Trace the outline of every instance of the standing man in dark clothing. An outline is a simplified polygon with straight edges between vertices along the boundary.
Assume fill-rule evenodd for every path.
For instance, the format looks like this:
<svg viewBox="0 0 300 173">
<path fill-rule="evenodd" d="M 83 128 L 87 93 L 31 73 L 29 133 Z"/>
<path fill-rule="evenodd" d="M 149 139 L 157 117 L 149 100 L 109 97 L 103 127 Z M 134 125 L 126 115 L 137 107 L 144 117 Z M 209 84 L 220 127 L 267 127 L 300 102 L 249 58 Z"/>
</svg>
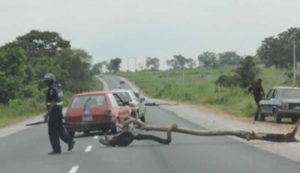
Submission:
<svg viewBox="0 0 300 173">
<path fill-rule="evenodd" d="M 48 155 L 60 154 L 61 152 L 61 148 L 59 138 L 61 138 L 64 142 L 68 144 L 68 151 L 72 150 L 74 146 L 75 142 L 72 137 L 69 136 L 67 132 L 63 126 L 62 118 L 63 118 L 62 110 L 63 102 L 63 92 L 61 88 L 57 83 L 56 85 L 56 80 L 55 76 L 51 73 L 47 73 L 44 77 L 44 82 L 48 85 L 48 89 L 46 95 L 46 99 L 48 115 L 48 132 L 50 141 L 53 151 L 47 154 L 50 154 Z"/>
<path fill-rule="evenodd" d="M 262 79 L 259 78 L 258 80 L 251 85 L 248 89 L 249 92 L 253 94 L 255 102 L 256 102 L 257 106 L 257 110 L 255 116 L 255 120 L 257 120 L 257 115 L 259 106 L 259 102 L 261 101 L 265 94 L 262 86 Z"/>
</svg>

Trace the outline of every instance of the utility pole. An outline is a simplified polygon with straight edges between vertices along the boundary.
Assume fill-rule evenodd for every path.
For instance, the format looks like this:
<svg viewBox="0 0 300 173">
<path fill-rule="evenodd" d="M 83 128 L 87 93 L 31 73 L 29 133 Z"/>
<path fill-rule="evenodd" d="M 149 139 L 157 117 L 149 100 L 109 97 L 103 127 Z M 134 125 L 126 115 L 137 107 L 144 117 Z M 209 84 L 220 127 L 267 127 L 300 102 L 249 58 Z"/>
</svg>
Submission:
<svg viewBox="0 0 300 173">
<path fill-rule="evenodd" d="M 295 86 L 296 84 L 296 64 L 297 66 L 296 61 L 296 38 L 294 38 L 293 41 L 293 82 Z"/>
<path fill-rule="evenodd" d="M 127 57 L 127 71 L 129 71 L 129 57 Z"/>
<path fill-rule="evenodd" d="M 138 57 L 134 57 L 135 67 L 135 73 L 137 71 L 136 64 L 136 58 Z"/>
</svg>

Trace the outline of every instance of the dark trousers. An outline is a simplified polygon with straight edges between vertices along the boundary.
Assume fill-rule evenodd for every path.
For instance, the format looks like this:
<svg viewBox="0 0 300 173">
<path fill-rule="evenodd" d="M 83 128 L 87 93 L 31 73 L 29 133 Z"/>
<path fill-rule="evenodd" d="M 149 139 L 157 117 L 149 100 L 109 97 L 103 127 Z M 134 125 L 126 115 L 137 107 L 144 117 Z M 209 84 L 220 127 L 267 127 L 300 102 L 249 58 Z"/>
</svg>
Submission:
<svg viewBox="0 0 300 173">
<path fill-rule="evenodd" d="M 254 119 L 257 120 L 258 120 L 258 114 L 260 106 L 259 107 L 259 102 L 260 102 L 262 98 L 260 97 L 254 97 L 257 107 L 255 114 L 255 115 Z"/>
<path fill-rule="evenodd" d="M 165 144 L 169 144 L 171 142 L 170 140 L 161 138 L 153 135 L 139 134 L 133 138 L 136 140 L 151 140 L 155 141 L 159 143 Z"/>
<path fill-rule="evenodd" d="M 63 125 L 62 121 L 62 117 L 61 108 L 54 108 L 50 113 L 48 125 L 48 131 L 50 142 L 54 153 L 55 152 L 61 152 L 60 140 L 58 139 L 62 139 L 63 142 L 67 143 L 71 143 L 73 140 L 73 138 L 69 136 L 69 135 Z"/>
<path fill-rule="evenodd" d="M 168 144 L 172 141 L 168 139 L 164 139 L 153 135 L 141 134 L 136 135 L 138 136 L 134 136 L 131 132 L 127 131 L 125 131 L 115 136 L 111 139 L 109 141 L 108 145 L 113 146 L 127 146 L 133 142 L 133 140 L 151 140 L 155 141 L 159 143 L 166 144 Z"/>
</svg>

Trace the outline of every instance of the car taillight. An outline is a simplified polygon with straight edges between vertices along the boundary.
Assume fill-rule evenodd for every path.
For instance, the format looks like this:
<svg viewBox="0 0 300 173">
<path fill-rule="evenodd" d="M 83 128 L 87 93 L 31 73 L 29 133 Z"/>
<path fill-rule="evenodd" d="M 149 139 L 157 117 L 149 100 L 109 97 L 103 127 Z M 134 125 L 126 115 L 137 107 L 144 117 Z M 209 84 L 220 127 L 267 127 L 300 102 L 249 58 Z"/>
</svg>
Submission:
<svg viewBox="0 0 300 173">
<path fill-rule="evenodd" d="M 288 104 L 283 104 L 282 107 L 283 109 L 287 110 L 288 108 Z"/>
</svg>

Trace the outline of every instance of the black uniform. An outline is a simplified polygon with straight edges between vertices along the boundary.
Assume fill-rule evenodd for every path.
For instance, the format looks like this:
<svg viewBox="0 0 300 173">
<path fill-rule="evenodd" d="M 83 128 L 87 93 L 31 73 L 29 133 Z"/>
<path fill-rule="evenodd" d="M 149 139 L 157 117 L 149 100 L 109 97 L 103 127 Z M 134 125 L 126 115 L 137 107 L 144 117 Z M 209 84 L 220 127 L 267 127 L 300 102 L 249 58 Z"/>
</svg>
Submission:
<svg viewBox="0 0 300 173">
<path fill-rule="evenodd" d="M 47 110 L 49 111 L 48 132 L 50 140 L 51 145 L 53 149 L 53 152 L 48 154 L 52 154 L 61 153 L 61 148 L 59 138 L 61 138 L 64 142 L 68 144 L 69 148 L 69 150 L 73 148 L 74 142 L 73 138 L 69 136 L 64 127 L 62 122 L 63 114 L 62 115 L 63 93 L 61 88 L 60 88 L 55 84 L 51 85 L 53 86 L 49 86 L 47 93 L 46 99 L 47 105 Z"/>
<path fill-rule="evenodd" d="M 262 81 L 263 80 L 259 79 L 251 85 L 248 89 L 248 91 L 252 93 L 254 97 L 255 103 L 256 101 L 257 108 L 254 119 L 256 120 L 258 119 L 259 103 L 262 99 L 264 96 L 264 91 L 262 85 L 261 86 Z"/>
<path fill-rule="evenodd" d="M 249 87 L 248 90 L 250 92 L 253 94 L 256 104 L 258 105 L 260 100 L 262 99 L 264 95 L 264 91 L 261 85 L 261 82 L 257 81 L 259 82 L 256 82 Z"/>
</svg>

